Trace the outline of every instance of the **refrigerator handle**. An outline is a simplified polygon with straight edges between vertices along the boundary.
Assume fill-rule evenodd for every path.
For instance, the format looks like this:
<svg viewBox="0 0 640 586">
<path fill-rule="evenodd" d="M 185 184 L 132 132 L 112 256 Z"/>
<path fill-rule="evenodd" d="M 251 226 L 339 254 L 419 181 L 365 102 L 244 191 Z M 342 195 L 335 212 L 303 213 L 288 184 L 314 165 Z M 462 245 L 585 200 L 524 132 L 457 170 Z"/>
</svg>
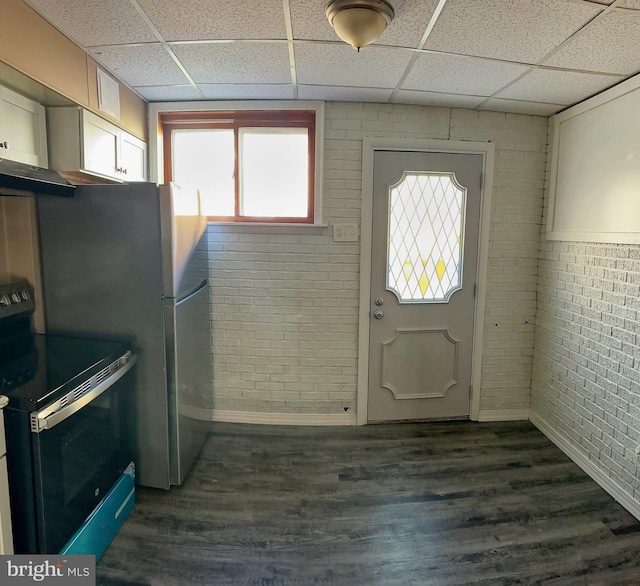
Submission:
<svg viewBox="0 0 640 586">
<path fill-rule="evenodd" d="M 198 285 L 188 292 L 184 294 L 184 295 L 177 299 L 175 304 L 178 305 L 186 301 L 201 291 L 208 283 L 207 279 L 205 279 L 198 284 Z"/>
</svg>

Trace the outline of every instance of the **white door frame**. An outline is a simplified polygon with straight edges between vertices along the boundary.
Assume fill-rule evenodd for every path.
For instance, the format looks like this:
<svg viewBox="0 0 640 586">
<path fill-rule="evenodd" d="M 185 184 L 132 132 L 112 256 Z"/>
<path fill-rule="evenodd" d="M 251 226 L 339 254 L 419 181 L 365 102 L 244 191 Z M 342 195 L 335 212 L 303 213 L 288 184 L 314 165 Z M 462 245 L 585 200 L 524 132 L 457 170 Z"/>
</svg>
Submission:
<svg viewBox="0 0 640 586">
<path fill-rule="evenodd" d="M 487 142 L 457 141 L 431 139 L 419 140 L 411 139 L 363 137 L 362 168 L 361 244 L 360 263 L 359 337 L 358 348 L 357 421 L 357 425 L 367 424 L 369 377 L 369 336 L 371 293 L 372 202 L 373 194 L 374 152 L 379 151 L 402 151 L 462 154 L 483 154 L 483 179 L 481 193 L 481 203 L 478 257 L 477 286 L 475 301 L 475 318 L 473 335 L 470 416 L 470 420 L 478 420 L 479 412 L 485 304 L 488 262 L 491 209 L 492 184 L 495 155 L 495 145 Z"/>
</svg>

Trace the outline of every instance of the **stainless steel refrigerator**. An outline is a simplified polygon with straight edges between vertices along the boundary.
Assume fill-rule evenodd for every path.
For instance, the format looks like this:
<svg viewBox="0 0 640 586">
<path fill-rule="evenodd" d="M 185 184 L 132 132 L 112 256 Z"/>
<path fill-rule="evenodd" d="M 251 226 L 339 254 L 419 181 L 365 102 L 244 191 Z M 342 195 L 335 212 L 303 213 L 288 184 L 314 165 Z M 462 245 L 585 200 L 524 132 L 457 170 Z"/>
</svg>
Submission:
<svg viewBox="0 0 640 586">
<path fill-rule="evenodd" d="M 200 213 L 198 192 L 185 191 L 172 184 L 158 186 L 146 182 L 124 185 L 80 185 L 72 198 L 38 197 L 38 216 L 47 332 L 129 341 L 139 358 L 136 370 L 137 481 L 142 485 L 166 489 L 183 481 L 206 438 L 207 425 L 193 415 L 212 408 L 209 308 L 205 232 L 206 220 Z"/>
</svg>

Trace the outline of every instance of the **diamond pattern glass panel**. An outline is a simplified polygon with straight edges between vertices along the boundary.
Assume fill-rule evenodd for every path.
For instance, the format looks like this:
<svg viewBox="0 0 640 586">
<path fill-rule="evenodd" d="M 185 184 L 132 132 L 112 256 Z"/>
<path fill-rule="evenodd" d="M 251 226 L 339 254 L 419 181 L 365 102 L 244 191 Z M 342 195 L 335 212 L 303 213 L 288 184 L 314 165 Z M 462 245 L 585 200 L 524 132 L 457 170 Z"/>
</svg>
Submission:
<svg viewBox="0 0 640 586">
<path fill-rule="evenodd" d="M 390 188 L 389 199 L 387 268 L 387 289 L 395 293 L 401 303 L 447 302 L 452 293 L 461 288 L 462 278 L 462 236 L 464 232 L 464 217 L 466 189 L 460 186 L 453 173 L 406 173 L 401 181 Z"/>
</svg>

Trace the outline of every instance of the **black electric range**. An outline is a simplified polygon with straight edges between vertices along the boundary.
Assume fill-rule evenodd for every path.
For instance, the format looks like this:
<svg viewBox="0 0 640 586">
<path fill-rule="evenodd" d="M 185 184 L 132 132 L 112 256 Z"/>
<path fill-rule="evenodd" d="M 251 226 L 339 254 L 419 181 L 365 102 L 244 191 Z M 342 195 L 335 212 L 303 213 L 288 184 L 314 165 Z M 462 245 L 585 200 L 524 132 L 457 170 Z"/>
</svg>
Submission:
<svg viewBox="0 0 640 586">
<path fill-rule="evenodd" d="M 35 334 L 28 332 L 13 340 L 14 348 L 21 347 L 21 355 L 6 359 L 0 360 L 0 393 L 8 396 L 12 408 L 28 411 L 37 411 L 64 396 L 103 369 L 119 359 L 129 351 L 128 344 L 116 341 L 89 339 L 63 336 Z"/>
<path fill-rule="evenodd" d="M 132 461 L 134 403 L 132 369 L 136 361 L 127 342 L 32 333 L 31 325 L 34 302 L 28 283 L 23 281 L 0 286 L 0 393 L 8 397 L 10 403 L 4 411 L 7 442 L 7 459 L 15 552 L 20 553 L 59 553 Z"/>
</svg>

